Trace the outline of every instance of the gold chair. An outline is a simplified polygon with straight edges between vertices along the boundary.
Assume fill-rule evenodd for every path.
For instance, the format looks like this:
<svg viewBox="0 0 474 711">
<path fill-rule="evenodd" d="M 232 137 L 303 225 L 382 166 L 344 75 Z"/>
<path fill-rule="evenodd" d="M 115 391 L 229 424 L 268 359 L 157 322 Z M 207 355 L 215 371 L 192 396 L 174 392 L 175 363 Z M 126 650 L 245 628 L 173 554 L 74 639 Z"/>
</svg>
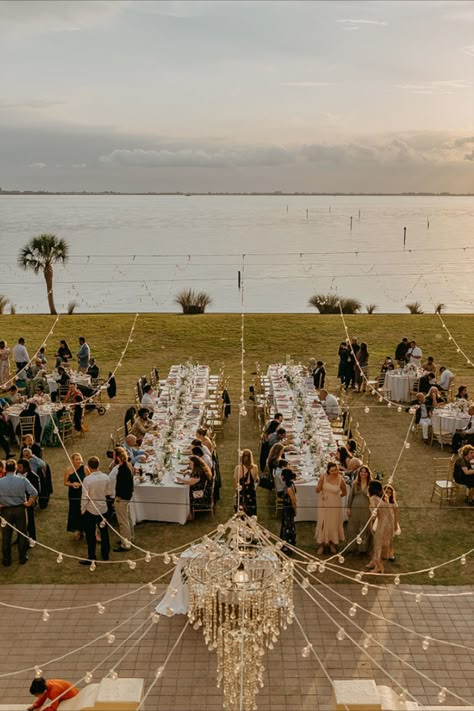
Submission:
<svg viewBox="0 0 474 711">
<path fill-rule="evenodd" d="M 60 436 L 64 443 L 68 440 L 74 441 L 74 431 L 73 420 L 72 415 L 70 410 L 66 410 L 60 417 L 58 423 L 58 428 Z"/>
<path fill-rule="evenodd" d="M 20 422 L 20 436 L 22 441 L 25 435 L 30 434 L 35 438 L 35 430 L 36 416 L 26 416 L 19 418 Z"/>
<path fill-rule="evenodd" d="M 440 508 L 444 502 L 451 504 L 456 502 L 457 494 L 457 485 L 453 480 L 454 462 L 455 456 L 448 458 L 433 458 L 434 466 L 435 480 L 430 501 L 433 501 L 434 496 L 438 496 L 440 500 Z"/>
</svg>

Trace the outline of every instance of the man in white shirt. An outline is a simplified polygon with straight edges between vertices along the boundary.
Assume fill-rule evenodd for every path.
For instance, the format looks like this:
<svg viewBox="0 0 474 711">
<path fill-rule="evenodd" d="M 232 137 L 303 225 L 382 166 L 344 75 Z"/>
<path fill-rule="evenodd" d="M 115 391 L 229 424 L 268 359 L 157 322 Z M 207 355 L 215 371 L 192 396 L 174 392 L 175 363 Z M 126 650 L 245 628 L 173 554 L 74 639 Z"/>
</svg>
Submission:
<svg viewBox="0 0 474 711">
<path fill-rule="evenodd" d="M 334 420 L 338 418 L 340 414 L 340 410 L 339 405 L 337 398 L 333 395 L 328 393 L 328 391 L 322 388 L 319 392 L 319 398 L 322 406 L 327 416 L 330 421 Z"/>
<path fill-rule="evenodd" d="M 16 364 L 17 369 L 17 373 L 27 366 L 30 360 L 28 352 L 25 346 L 25 339 L 22 337 L 20 337 L 17 343 L 12 350 L 13 357 Z"/>
<path fill-rule="evenodd" d="M 143 387 L 143 395 L 140 403 L 142 407 L 145 407 L 151 411 L 152 413 L 156 405 L 156 403 L 152 396 L 152 386 L 148 384 Z"/>
<path fill-rule="evenodd" d="M 438 388 L 446 392 L 449 388 L 451 383 L 454 378 L 454 374 L 450 370 L 443 366 L 440 369 L 440 374 L 439 378 L 437 382 Z"/>
<path fill-rule="evenodd" d="M 88 560 L 78 561 L 83 565 L 90 565 L 91 561 L 96 560 L 96 530 L 103 520 L 102 516 L 107 513 L 107 495 L 113 495 L 112 483 L 108 475 L 99 471 L 100 461 L 98 457 L 91 456 L 87 463 L 90 473 L 82 482 L 81 508 L 88 549 Z M 110 546 L 108 527 L 106 524 L 100 531 L 101 539 L 101 554 L 102 560 L 109 560 Z"/>
<path fill-rule="evenodd" d="M 422 354 L 422 350 L 417 346 L 415 341 L 411 341 L 410 346 L 407 352 L 406 357 L 408 364 L 412 364 L 418 366 L 416 367 L 421 367 Z"/>
</svg>

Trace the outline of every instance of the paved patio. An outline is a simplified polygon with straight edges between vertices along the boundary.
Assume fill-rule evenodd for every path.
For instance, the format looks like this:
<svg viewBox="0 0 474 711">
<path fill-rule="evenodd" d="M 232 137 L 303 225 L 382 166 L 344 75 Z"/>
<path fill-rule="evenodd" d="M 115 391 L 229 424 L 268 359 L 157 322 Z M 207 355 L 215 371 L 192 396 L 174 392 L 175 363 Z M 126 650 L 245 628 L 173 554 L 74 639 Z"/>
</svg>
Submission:
<svg viewBox="0 0 474 711">
<path fill-rule="evenodd" d="M 38 664 L 42 666 L 46 676 L 65 678 L 73 682 L 97 664 L 147 617 L 148 610 L 141 612 L 118 631 L 113 646 L 103 640 L 58 662 L 45 667 L 44 662 L 82 645 L 113 627 L 144 605 L 151 605 L 152 597 L 147 590 L 109 605 L 102 616 L 94 610 L 53 613 L 46 624 L 40 614 L 2 608 L 0 615 L 0 635 L 2 651 L 0 674 Z M 328 680 L 313 658 L 303 660 L 301 653 L 304 642 L 297 625 L 293 624 L 282 635 L 278 644 L 265 658 L 266 674 L 265 685 L 257 699 L 259 711 L 329 711 L 331 690 Z M 415 598 L 402 595 L 398 589 L 392 587 L 377 593 L 371 591 L 365 599 L 357 586 L 339 585 L 334 589 L 370 610 L 425 634 L 474 646 L 474 597 L 443 598 L 416 604 Z M 147 703 L 147 711 L 188 711 L 192 709 L 211 711 L 221 709 L 221 694 L 215 685 L 215 654 L 207 652 L 201 632 L 188 629 L 170 661 L 162 680 L 156 685 Z M 431 643 L 428 652 L 423 651 L 421 640 L 359 610 L 354 620 L 369 633 L 418 669 L 472 702 L 474 698 L 472 675 L 474 652 Z M 336 640 L 337 626 L 301 591 L 296 591 L 297 614 L 331 678 L 373 678 L 379 683 L 392 684 L 380 670 L 347 639 Z M 100 601 L 133 589 L 131 585 L 35 586 L 5 586 L 0 587 L 0 600 L 30 607 L 46 608 Z M 185 617 L 161 618 L 118 668 L 120 676 L 144 676 L 147 686 L 153 679 L 155 670 L 164 660 L 185 622 Z M 373 643 L 368 651 L 375 660 L 411 691 L 419 702 L 436 704 L 437 689 Z M 29 672 L 0 679 L 0 697 L 3 703 L 32 703 L 27 690 L 33 674 Z M 325 602 L 325 608 L 361 644 L 364 636 Z M 94 678 L 101 678 L 125 652 L 130 642 L 98 669 Z M 350 605 L 332 592 L 329 598 L 347 615 Z M 427 588 L 431 591 L 466 591 L 474 588 Z"/>
</svg>

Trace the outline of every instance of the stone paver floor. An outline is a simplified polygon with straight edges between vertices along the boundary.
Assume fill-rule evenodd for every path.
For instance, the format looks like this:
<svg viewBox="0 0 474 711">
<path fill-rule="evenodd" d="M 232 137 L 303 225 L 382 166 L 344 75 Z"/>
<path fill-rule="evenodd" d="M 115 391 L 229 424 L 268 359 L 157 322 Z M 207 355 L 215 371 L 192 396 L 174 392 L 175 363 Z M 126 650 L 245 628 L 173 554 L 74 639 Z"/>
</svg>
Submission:
<svg viewBox="0 0 474 711">
<path fill-rule="evenodd" d="M 300 590 L 296 592 L 296 613 L 329 675 L 334 679 L 373 678 L 379 683 L 395 686 L 378 667 L 378 663 L 412 693 L 419 702 L 436 704 L 437 688 L 403 664 L 402 660 L 473 703 L 474 689 L 472 675 L 474 652 L 431 642 L 427 652 L 422 649 L 422 639 L 377 619 L 359 609 L 354 619 L 343 619 L 338 610 L 347 615 L 353 602 L 421 633 L 474 647 L 474 597 L 449 597 L 425 600 L 420 604 L 400 592 L 404 589 L 419 590 L 423 588 L 389 588 L 363 597 L 358 586 L 339 585 L 331 593 L 319 586 L 314 594 L 337 624 Z M 101 679 L 129 649 L 133 641 L 146 629 L 146 625 L 120 649 L 119 644 L 143 622 L 151 612 L 153 598 L 147 590 L 107 605 L 104 615 L 92 609 L 52 613 L 48 622 L 43 622 L 40 613 L 1 608 L 0 616 L 1 663 L 0 668 L 0 697 L 3 703 L 32 703 L 27 689 L 34 673 L 30 671 L 2 678 L 3 673 L 40 664 L 46 676 L 76 680 L 98 664 L 94 679 Z M 259 711 L 330 711 L 331 684 L 314 658 L 304 659 L 300 653 L 305 643 L 297 624 L 292 624 L 265 658 L 265 684 L 257 698 Z M 201 632 L 188 628 L 167 667 L 163 677 L 153 690 L 146 705 L 147 711 L 190 711 L 216 711 L 222 708 L 221 692 L 215 686 L 216 657 L 205 648 Z M 31 586 L 0 586 L 0 601 L 27 607 L 46 609 L 58 606 L 73 606 L 101 601 L 133 589 L 131 585 Z M 116 668 L 120 676 L 144 677 L 147 688 L 187 620 L 182 615 L 171 618 L 162 617 Z M 87 643 L 128 618 L 143 606 L 147 606 L 117 632 L 112 646 L 104 639 L 59 661 L 46 665 L 46 661 Z M 348 639 L 337 641 L 336 634 L 339 624 L 361 645 L 368 633 L 402 658 L 398 659 L 372 642 L 368 650 L 372 661 Z M 474 590 L 470 588 L 427 588 L 427 591 L 450 592 Z M 334 607 L 320 597 L 319 592 L 327 596 Z M 352 621 L 361 626 L 364 632 L 354 628 Z"/>
</svg>

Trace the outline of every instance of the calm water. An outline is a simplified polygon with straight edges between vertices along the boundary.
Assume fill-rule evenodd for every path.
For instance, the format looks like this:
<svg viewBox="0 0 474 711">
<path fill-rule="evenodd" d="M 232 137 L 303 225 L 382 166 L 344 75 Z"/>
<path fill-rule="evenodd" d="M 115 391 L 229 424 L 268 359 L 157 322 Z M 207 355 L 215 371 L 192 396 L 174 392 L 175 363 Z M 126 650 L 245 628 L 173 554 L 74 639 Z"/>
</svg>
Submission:
<svg viewBox="0 0 474 711">
<path fill-rule="evenodd" d="M 418 299 L 427 311 L 434 311 L 425 283 L 429 284 L 434 300 L 446 304 L 450 313 L 472 311 L 472 269 L 474 261 L 474 197 L 380 197 L 106 196 L 11 196 L 0 198 L 0 291 L 17 304 L 18 312 L 47 311 L 44 279 L 16 269 L 16 256 L 20 247 L 36 234 L 49 231 L 68 239 L 72 257 L 67 267 L 55 269 L 57 308 L 63 310 L 73 298 L 79 303 L 78 311 L 176 311 L 173 298 L 181 288 L 190 287 L 208 292 L 214 300 L 210 311 L 228 312 L 241 310 L 236 276 L 244 258 L 244 304 L 247 311 L 276 312 L 308 312 L 307 301 L 312 294 L 337 289 L 341 295 L 359 298 L 363 304 L 376 303 L 382 312 L 404 312 L 404 304 Z M 403 227 L 407 227 L 407 244 L 403 250 Z"/>
</svg>

